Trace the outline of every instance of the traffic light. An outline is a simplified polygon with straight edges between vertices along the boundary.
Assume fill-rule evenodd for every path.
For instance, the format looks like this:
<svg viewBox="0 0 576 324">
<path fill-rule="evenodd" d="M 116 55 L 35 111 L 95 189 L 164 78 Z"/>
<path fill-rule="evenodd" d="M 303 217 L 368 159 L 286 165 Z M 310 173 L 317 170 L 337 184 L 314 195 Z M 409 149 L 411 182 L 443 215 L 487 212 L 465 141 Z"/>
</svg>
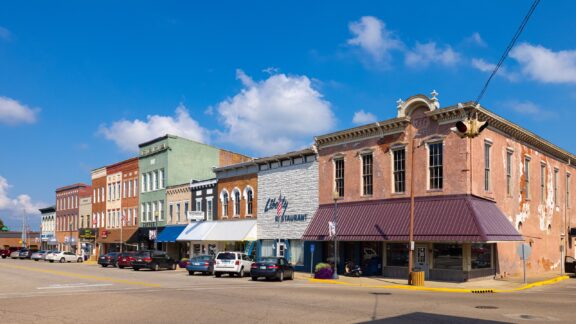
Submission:
<svg viewBox="0 0 576 324">
<path fill-rule="evenodd" d="M 489 124 L 485 121 L 480 121 L 476 118 L 465 118 L 467 119 L 456 122 L 455 127 L 452 127 L 451 130 L 452 131 L 462 138 L 468 137 L 469 138 L 473 138 L 479 135 Z"/>
</svg>

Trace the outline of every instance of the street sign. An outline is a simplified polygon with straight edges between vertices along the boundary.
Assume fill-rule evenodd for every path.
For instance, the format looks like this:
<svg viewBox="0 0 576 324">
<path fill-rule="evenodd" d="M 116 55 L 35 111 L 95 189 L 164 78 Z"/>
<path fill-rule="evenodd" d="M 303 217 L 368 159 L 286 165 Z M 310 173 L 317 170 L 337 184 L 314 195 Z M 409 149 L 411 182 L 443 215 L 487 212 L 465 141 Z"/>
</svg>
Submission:
<svg viewBox="0 0 576 324">
<path fill-rule="evenodd" d="M 314 253 L 315 246 L 314 243 L 311 243 L 310 245 L 310 249 L 311 253 Z"/>
<path fill-rule="evenodd" d="M 531 254 L 531 247 L 530 245 L 526 243 L 522 243 L 517 246 L 517 253 L 520 257 L 520 260 L 527 260 Z"/>
</svg>

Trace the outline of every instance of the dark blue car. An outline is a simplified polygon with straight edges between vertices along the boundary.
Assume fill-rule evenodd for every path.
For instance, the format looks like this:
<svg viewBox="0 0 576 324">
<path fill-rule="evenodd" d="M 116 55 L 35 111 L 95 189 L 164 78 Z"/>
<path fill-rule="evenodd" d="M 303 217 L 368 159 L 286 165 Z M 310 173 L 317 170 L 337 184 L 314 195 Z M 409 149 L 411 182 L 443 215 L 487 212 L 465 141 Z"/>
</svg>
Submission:
<svg viewBox="0 0 576 324">
<path fill-rule="evenodd" d="M 189 265 L 185 268 L 189 271 L 189 275 L 193 275 L 197 272 L 201 272 L 203 274 L 212 274 L 214 270 L 214 257 L 210 255 L 202 255 L 191 258 L 189 261 Z"/>
</svg>

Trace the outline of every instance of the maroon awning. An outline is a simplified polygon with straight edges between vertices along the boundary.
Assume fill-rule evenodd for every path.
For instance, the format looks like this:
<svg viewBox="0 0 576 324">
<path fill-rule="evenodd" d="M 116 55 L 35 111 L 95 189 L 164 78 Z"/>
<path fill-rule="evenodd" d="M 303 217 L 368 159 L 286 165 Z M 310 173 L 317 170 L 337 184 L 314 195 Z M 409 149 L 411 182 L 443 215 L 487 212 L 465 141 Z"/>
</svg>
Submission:
<svg viewBox="0 0 576 324">
<path fill-rule="evenodd" d="M 414 241 L 452 241 L 475 242 L 502 241 L 523 241 L 522 237 L 493 201 L 469 195 L 450 196 L 419 197 L 415 199 Z M 337 209 L 337 234 L 338 240 L 347 241 L 408 241 L 409 234 L 410 199 L 402 198 L 359 202 L 339 203 Z M 327 204 L 320 206 L 303 236 L 303 240 L 314 241 L 331 240 L 328 222 L 333 220 L 334 214 L 334 204 Z"/>
</svg>

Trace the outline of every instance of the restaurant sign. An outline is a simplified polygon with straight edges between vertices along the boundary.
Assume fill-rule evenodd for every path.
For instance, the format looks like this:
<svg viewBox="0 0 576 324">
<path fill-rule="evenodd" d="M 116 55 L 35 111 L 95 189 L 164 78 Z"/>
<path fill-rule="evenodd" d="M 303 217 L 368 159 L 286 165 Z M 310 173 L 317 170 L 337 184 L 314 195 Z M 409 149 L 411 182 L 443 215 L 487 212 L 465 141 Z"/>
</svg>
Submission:
<svg viewBox="0 0 576 324">
<path fill-rule="evenodd" d="M 88 228 L 83 228 L 78 230 L 79 237 L 80 239 L 89 240 L 94 240 L 96 237 L 96 229 Z"/>
<path fill-rule="evenodd" d="M 275 222 L 280 223 L 284 222 L 288 222 L 307 221 L 307 214 L 286 214 L 287 209 L 289 204 L 285 196 L 280 195 L 278 198 L 268 198 L 264 210 L 265 213 L 271 210 L 275 210 L 276 212 L 275 218 Z"/>
</svg>

